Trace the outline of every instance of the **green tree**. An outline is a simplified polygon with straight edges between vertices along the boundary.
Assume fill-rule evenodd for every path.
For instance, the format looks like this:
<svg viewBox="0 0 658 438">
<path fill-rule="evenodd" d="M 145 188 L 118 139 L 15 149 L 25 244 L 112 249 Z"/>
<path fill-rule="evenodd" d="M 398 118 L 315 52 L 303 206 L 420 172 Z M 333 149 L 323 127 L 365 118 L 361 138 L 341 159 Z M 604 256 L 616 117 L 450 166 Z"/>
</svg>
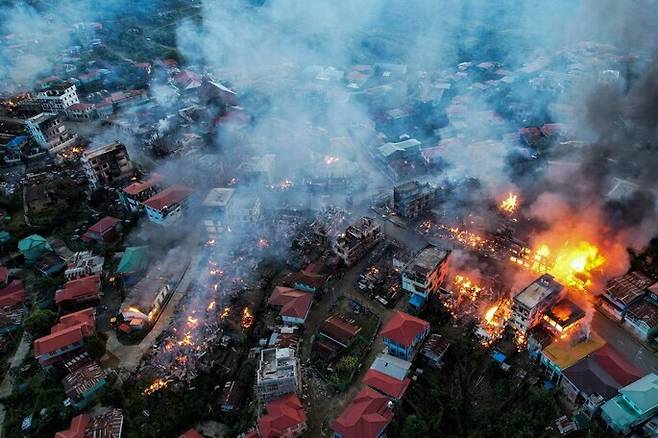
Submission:
<svg viewBox="0 0 658 438">
<path fill-rule="evenodd" d="M 89 355 L 92 359 L 100 359 L 105 353 L 106 349 L 106 345 L 105 341 L 101 337 L 97 335 L 89 336 L 83 338 L 83 345 L 85 349 Z"/>
<path fill-rule="evenodd" d="M 400 434 L 400 438 L 416 438 L 425 435 L 423 434 L 425 426 L 423 421 L 415 415 L 413 414 L 406 417 L 402 426 Z"/>
<path fill-rule="evenodd" d="M 340 371 L 351 372 L 356 369 L 358 363 L 358 359 L 354 356 L 349 355 L 342 357 L 339 361 L 336 368 Z"/>
<path fill-rule="evenodd" d="M 46 309 L 36 309 L 26 318 L 24 327 L 34 338 L 43 336 L 49 333 L 50 329 L 55 323 L 57 320 L 57 316 L 53 311 Z"/>
</svg>

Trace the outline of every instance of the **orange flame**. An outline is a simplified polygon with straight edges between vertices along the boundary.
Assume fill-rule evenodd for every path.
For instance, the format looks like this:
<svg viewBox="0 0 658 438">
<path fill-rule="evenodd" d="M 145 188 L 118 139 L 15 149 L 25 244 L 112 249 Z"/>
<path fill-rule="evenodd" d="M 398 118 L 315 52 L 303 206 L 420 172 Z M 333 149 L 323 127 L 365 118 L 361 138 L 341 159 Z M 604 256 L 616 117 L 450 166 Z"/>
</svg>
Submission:
<svg viewBox="0 0 658 438">
<path fill-rule="evenodd" d="M 519 200 L 517 195 L 511 192 L 509 192 L 508 196 L 503 200 L 499 203 L 499 209 L 504 212 L 511 214 L 516 212 L 519 207 Z"/>
</svg>

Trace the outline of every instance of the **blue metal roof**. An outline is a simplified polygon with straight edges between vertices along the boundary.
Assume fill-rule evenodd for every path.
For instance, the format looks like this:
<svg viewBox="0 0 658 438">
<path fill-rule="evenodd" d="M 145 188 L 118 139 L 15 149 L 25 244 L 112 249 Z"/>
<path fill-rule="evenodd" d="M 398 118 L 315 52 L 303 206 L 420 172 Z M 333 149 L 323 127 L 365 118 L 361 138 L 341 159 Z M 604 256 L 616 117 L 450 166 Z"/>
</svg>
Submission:
<svg viewBox="0 0 658 438">
<path fill-rule="evenodd" d="M 420 308 L 423 304 L 425 300 L 426 299 L 422 296 L 418 294 L 412 294 L 411 298 L 409 300 L 409 304 L 417 308 Z"/>
<path fill-rule="evenodd" d="M 494 350 L 492 353 L 492 358 L 496 361 L 502 363 L 504 363 L 506 359 L 506 356 L 502 353 L 500 351 Z"/>
<path fill-rule="evenodd" d="M 6 145 L 6 147 L 12 149 L 18 147 L 22 143 L 27 140 L 27 136 L 14 136 Z"/>
</svg>

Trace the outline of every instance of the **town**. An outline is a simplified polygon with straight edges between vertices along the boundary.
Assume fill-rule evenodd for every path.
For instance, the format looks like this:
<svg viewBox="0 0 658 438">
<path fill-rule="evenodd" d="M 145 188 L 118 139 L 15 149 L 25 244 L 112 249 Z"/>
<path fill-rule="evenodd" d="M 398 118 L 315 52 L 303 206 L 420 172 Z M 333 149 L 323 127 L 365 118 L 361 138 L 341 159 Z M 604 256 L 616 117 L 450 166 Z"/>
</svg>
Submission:
<svg viewBox="0 0 658 438">
<path fill-rule="evenodd" d="M 135 4 L 121 0 L 101 4 L 81 2 L 0 2 L 0 437 L 359 438 L 408 437 L 658 437 L 658 186 L 655 176 L 657 138 L 658 7 L 617 4 L 617 20 L 606 21 L 608 3 L 557 1 L 553 8 L 473 1 L 468 8 L 424 0 L 317 5 L 278 1 L 151 0 Z M 566 35 L 526 24 L 561 19 Z"/>
</svg>

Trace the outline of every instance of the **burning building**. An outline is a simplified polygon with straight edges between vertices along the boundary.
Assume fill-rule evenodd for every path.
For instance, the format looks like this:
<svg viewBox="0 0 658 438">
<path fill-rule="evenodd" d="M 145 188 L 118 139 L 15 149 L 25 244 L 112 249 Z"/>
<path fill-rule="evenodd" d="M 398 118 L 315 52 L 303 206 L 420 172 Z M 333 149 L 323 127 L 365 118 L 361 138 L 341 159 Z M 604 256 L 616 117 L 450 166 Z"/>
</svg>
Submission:
<svg viewBox="0 0 658 438">
<path fill-rule="evenodd" d="M 62 113 L 68 109 L 71 106 L 79 103 L 76 86 L 68 82 L 60 82 L 62 83 L 55 84 L 48 88 L 38 91 L 34 97 L 34 99 L 40 106 L 43 111 L 57 113 Z"/>
<path fill-rule="evenodd" d="M 557 336 L 561 337 L 566 336 L 569 331 L 576 327 L 579 321 L 586 316 L 584 309 L 583 310 L 566 297 L 558 302 L 543 314 L 542 321 L 547 327 L 551 331 Z"/>
<path fill-rule="evenodd" d="M 393 194 L 393 208 L 398 215 L 408 220 L 413 220 L 418 218 L 428 211 L 432 206 L 436 198 L 436 189 L 432 187 L 429 183 L 422 184 L 414 180 L 394 187 Z"/>
<path fill-rule="evenodd" d="M 544 311 L 552 305 L 559 299 L 564 287 L 559 283 L 549 274 L 544 274 L 513 297 L 512 302 L 512 314 L 509 323 L 516 331 L 524 334 L 541 320 Z"/>
<path fill-rule="evenodd" d="M 41 113 L 26 120 L 26 128 L 36 143 L 44 150 L 54 155 L 73 145 L 77 138 L 75 134 L 71 133 L 65 125 L 62 116 L 52 113 Z"/>
<path fill-rule="evenodd" d="M 114 142 L 99 148 L 84 153 L 81 159 L 81 164 L 89 182 L 90 187 L 94 189 L 127 179 L 132 176 L 134 168 L 127 151 L 126 146 L 118 142 Z"/>
<path fill-rule="evenodd" d="M 259 365 L 257 372 L 257 379 L 255 389 L 256 395 L 261 402 L 268 402 L 276 399 L 291 393 L 297 393 L 301 386 L 301 376 L 299 370 L 299 363 L 294 350 L 289 348 L 271 348 L 261 350 Z"/>
<path fill-rule="evenodd" d="M 335 254 L 348 266 L 353 264 L 362 257 L 365 253 L 376 245 L 376 244 L 384 238 L 382 226 L 376 222 L 371 218 L 364 216 L 348 227 L 345 232 L 337 237 L 333 247 Z"/>
<path fill-rule="evenodd" d="M 401 275 L 402 288 L 411 294 L 409 305 L 415 309 L 420 309 L 424 304 L 430 294 L 436 293 L 445 281 L 448 273 L 448 263 L 450 251 L 442 249 L 432 245 L 429 245 L 418 253 L 414 258 L 411 263 L 406 266 Z"/>
<path fill-rule="evenodd" d="M 608 314 L 620 321 L 623 321 L 626 313 L 630 305 L 641 299 L 646 294 L 648 289 L 654 282 L 650 278 L 639 272 L 630 272 L 619 277 L 614 278 L 608 281 L 600 300 L 601 308 Z"/>
</svg>

